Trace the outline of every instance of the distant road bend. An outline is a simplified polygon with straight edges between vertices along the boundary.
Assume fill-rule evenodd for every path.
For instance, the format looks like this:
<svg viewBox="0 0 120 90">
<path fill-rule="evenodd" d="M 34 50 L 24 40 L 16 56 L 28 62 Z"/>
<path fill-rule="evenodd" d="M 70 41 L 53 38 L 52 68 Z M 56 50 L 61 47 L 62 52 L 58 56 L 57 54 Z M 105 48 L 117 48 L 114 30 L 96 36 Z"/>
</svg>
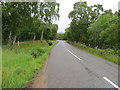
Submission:
<svg viewBox="0 0 120 90">
<path fill-rule="evenodd" d="M 118 84 L 118 65 L 112 63 L 102 59 L 98 57 L 81 50 L 69 44 L 64 41 L 59 41 L 59 43 L 55 46 L 51 52 L 48 62 L 47 69 L 47 87 L 50 88 L 117 88 L 120 90 L 120 88 Z"/>
</svg>

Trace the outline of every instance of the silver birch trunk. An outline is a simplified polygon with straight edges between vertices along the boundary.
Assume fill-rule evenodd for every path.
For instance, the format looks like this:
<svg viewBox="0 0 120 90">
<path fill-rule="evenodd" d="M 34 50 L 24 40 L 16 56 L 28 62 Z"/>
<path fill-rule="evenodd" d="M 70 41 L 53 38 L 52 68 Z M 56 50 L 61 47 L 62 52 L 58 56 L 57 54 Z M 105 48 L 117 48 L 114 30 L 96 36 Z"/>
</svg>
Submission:
<svg viewBox="0 0 120 90">
<path fill-rule="evenodd" d="M 43 36 L 44 30 L 42 30 L 41 36 L 41 40 L 43 40 Z"/>
<path fill-rule="evenodd" d="M 16 35 L 13 40 L 13 45 L 15 45 L 16 39 Z"/>
<path fill-rule="evenodd" d="M 19 45 L 19 39 L 18 41 L 18 47 Z"/>
<path fill-rule="evenodd" d="M 12 33 L 10 30 L 9 36 L 8 45 L 11 46 L 12 42 L 12 41 L 11 37 Z"/>
<path fill-rule="evenodd" d="M 36 35 L 34 33 L 34 37 L 33 40 L 37 39 L 36 38 Z"/>
</svg>

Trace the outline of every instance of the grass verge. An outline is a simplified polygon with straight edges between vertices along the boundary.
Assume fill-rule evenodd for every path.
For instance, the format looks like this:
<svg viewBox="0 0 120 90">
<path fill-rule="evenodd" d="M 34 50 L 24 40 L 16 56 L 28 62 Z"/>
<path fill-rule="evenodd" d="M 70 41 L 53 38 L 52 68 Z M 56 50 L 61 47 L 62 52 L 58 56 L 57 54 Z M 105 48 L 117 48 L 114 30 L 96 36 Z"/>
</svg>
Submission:
<svg viewBox="0 0 120 90">
<path fill-rule="evenodd" d="M 33 42 L 28 42 L 20 43 L 20 46 L 15 45 L 9 48 L 8 46 L 3 46 L 2 57 L 2 88 L 19 88 L 23 86 L 34 78 L 37 73 L 37 71 L 43 67 L 44 61 L 48 58 L 48 54 L 54 45 L 58 43 L 59 42 L 54 41 L 52 45 L 50 47 L 46 41 L 41 42 L 39 41 L 35 41 Z"/>
<path fill-rule="evenodd" d="M 80 49 L 81 49 L 87 52 L 102 58 L 106 60 L 114 63 L 120 65 L 120 62 L 118 60 L 118 54 L 117 56 L 114 52 L 114 50 L 110 49 L 106 49 L 92 48 L 87 46 L 83 44 L 71 42 L 72 41 L 67 41 L 68 43 L 73 45 L 79 48 Z"/>
</svg>

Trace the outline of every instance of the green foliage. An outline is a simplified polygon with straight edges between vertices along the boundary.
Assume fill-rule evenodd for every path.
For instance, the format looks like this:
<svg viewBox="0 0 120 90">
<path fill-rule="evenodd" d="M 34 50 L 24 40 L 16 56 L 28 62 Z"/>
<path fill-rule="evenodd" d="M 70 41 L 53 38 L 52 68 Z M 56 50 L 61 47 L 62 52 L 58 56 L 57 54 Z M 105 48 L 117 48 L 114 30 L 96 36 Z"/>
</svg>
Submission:
<svg viewBox="0 0 120 90">
<path fill-rule="evenodd" d="M 63 33 L 58 33 L 57 36 L 57 40 L 65 40 L 66 38 L 65 39 L 65 34 Z"/>
<path fill-rule="evenodd" d="M 59 13 L 58 15 L 59 9 L 59 3 L 53 2 L 40 2 L 42 3 L 34 2 L 2 2 L 2 24 L 3 22 L 2 29 L 2 37 L 3 43 L 7 44 L 15 44 L 13 43 L 17 40 L 21 41 L 30 40 L 35 40 L 35 39 L 39 40 L 41 37 L 43 29 L 44 30 L 46 30 L 46 33 L 44 31 L 45 35 L 47 35 L 48 37 L 49 33 L 48 33 L 49 31 L 51 35 L 46 39 L 55 39 L 52 35 L 57 35 L 58 26 L 52 23 L 53 20 L 59 19 Z M 50 31 L 49 30 L 48 27 L 50 27 Z M 48 32 L 47 31 L 48 30 Z"/>
<path fill-rule="evenodd" d="M 48 39 L 52 40 L 55 40 L 57 35 L 58 25 L 56 24 L 47 24 L 44 29 L 44 34 L 43 35 L 45 40 L 50 40 Z"/>
<path fill-rule="evenodd" d="M 91 46 L 95 46 L 93 47 L 98 46 L 100 48 L 110 48 L 117 49 L 117 42 L 118 34 L 117 36 L 118 32 L 118 28 L 117 30 L 118 25 L 117 23 L 118 19 L 117 15 L 113 15 L 106 14 L 102 15 L 101 15 L 95 23 L 90 25 L 88 29 L 88 32 L 90 36 L 89 39 L 89 44 L 90 42 Z"/>
<path fill-rule="evenodd" d="M 88 7 L 87 2 L 79 1 L 81 2 L 76 2 L 73 7 L 73 11 L 70 12 L 68 16 L 71 20 L 70 27 L 67 28 L 65 34 L 66 39 L 70 41 L 73 41 L 82 43 L 88 46 L 95 47 L 103 49 L 108 49 L 108 48 L 116 50 L 118 50 L 118 46 L 119 34 L 118 22 L 119 18 L 118 16 L 119 12 L 112 13 L 112 10 L 108 10 L 104 11 L 103 6 L 99 4 L 91 6 L 89 6 Z"/>
<path fill-rule="evenodd" d="M 48 54 L 51 49 L 57 42 L 53 42 L 53 44 L 54 45 L 50 46 L 45 42 L 36 41 L 32 42 L 26 42 L 20 43 L 20 46 L 15 45 L 10 48 L 7 46 L 3 46 L 3 50 L 2 54 L 3 60 L 2 59 L 3 66 L 2 70 L 3 74 L 2 81 L 2 88 L 20 88 L 30 81 L 37 73 L 37 71 L 43 67 L 44 61 L 48 56 Z M 37 56 L 38 57 L 33 57 L 32 53 L 36 54 Z"/>
<path fill-rule="evenodd" d="M 70 40 L 70 37 L 72 41 L 81 42 L 87 44 L 89 36 L 88 32 L 87 34 L 87 29 L 91 23 L 94 23 L 97 19 L 100 14 L 101 11 L 102 13 L 103 9 L 102 5 L 98 4 L 93 6 L 89 6 L 88 7 L 87 2 L 85 2 L 79 1 L 81 2 L 77 2 L 74 4 L 74 8 L 73 8 L 74 10 L 70 12 L 68 17 L 73 20 L 72 21 L 70 24 L 69 31 L 67 30 L 66 34 L 67 36 L 65 37 L 69 37 Z"/>
</svg>

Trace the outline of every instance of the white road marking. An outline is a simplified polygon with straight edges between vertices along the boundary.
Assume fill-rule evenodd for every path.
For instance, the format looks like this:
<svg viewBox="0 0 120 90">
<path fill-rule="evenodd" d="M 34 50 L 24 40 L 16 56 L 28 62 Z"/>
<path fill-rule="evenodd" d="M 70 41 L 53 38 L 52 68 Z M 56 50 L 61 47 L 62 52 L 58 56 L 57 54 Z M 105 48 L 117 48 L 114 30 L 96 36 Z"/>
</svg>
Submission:
<svg viewBox="0 0 120 90">
<path fill-rule="evenodd" d="M 67 51 L 70 53 L 79 60 L 81 61 L 83 59 L 81 59 L 74 54 L 69 50 Z"/>
<path fill-rule="evenodd" d="M 105 77 L 102 77 L 113 86 L 116 88 L 118 88 L 118 90 L 120 90 L 120 87 L 113 83 L 112 81 Z"/>
<path fill-rule="evenodd" d="M 119 90 L 120 90 L 120 87 L 107 78 L 105 77 L 102 78 L 104 79 L 108 82 L 113 86 Z M 81 59 L 74 54 L 69 50 L 67 51 L 70 53 L 75 57 L 81 61 L 83 59 Z"/>
<path fill-rule="evenodd" d="M 105 77 L 102 78 L 104 79 L 108 82 L 113 86 L 119 90 L 120 90 L 120 87 L 107 78 Z M 70 53 L 75 57 L 81 61 L 83 59 L 81 59 L 74 54 L 69 50 L 67 51 Z M 65 47 L 65 46 L 64 45 L 64 47 Z"/>
</svg>

